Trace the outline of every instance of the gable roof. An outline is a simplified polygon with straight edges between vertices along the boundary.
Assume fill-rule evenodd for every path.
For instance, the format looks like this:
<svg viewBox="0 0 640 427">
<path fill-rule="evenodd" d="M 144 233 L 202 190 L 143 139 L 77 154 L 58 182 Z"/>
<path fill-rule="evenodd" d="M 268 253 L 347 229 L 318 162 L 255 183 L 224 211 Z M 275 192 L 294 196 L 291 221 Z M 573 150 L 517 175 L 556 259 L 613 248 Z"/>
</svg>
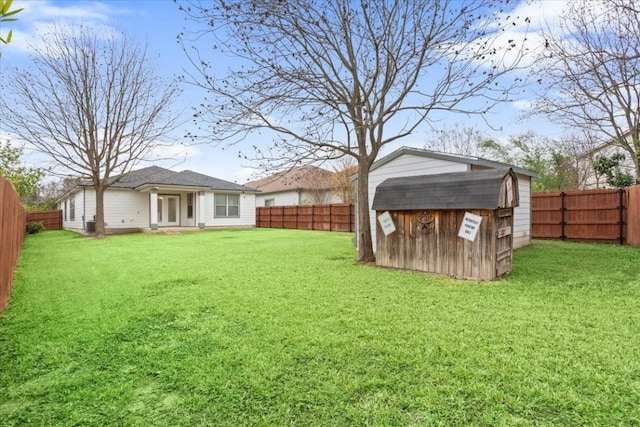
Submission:
<svg viewBox="0 0 640 427">
<path fill-rule="evenodd" d="M 372 208 L 374 210 L 407 210 L 430 209 L 496 209 L 502 207 L 508 207 L 506 193 L 503 194 L 503 186 L 510 177 L 512 180 L 513 206 L 518 206 L 517 177 L 512 169 L 488 169 L 461 172 L 392 178 L 387 179 L 377 186 Z"/>
<path fill-rule="evenodd" d="M 370 172 L 388 163 L 405 154 L 454 162 L 487 167 L 494 169 L 500 169 L 511 168 L 515 173 L 533 177 L 538 176 L 535 172 L 503 163 L 478 157 L 465 155 L 445 153 L 424 149 L 408 147 L 402 147 L 371 164 Z"/>
<path fill-rule="evenodd" d="M 242 185 L 212 177 L 188 170 L 177 172 L 156 166 L 151 166 L 140 169 L 131 171 L 121 175 L 117 181 L 112 184 L 111 188 L 133 189 L 138 189 L 144 186 L 156 186 L 163 185 L 200 188 L 205 189 L 229 191 L 245 191 L 254 192 L 255 190 Z M 93 186 L 92 182 L 88 181 L 84 181 L 79 185 L 84 186 Z"/>
<path fill-rule="evenodd" d="M 323 189 L 330 190 L 332 186 L 333 172 L 311 165 L 306 165 L 272 175 L 263 179 L 247 182 L 245 186 L 261 191 L 263 193 L 270 193 L 295 190 L 312 190 Z"/>
</svg>

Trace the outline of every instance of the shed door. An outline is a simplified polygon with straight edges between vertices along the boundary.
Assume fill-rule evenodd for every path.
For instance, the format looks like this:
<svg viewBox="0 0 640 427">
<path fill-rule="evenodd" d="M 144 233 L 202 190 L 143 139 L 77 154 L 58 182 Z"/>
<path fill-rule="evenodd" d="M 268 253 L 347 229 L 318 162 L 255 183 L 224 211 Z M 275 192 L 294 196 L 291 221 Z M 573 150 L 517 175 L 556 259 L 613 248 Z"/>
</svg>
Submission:
<svg viewBox="0 0 640 427">
<path fill-rule="evenodd" d="M 513 225 L 513 209 L 509 208 L 510 209 L 501 209 L 497 210 L 496 227 L 496 277 L 501 276 L 510 271 L 512 267 L 513 241 L 512 237 Z"/>
</svg>

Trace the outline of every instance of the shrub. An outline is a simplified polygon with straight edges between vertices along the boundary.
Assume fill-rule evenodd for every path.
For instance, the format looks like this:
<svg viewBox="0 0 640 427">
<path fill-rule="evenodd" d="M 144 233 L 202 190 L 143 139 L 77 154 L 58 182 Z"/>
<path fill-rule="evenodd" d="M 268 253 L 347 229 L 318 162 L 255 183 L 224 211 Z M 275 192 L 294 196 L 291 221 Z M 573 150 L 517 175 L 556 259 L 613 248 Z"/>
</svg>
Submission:
<svg viewBox="0 0 640 427">
<path fill-rule="evenodd" d="M 42 223 L 43 222 L 39 222 L 31 221 L 33 222 L 28 222 L 26 225 L 26 232 L 29 234 L 36 234 L 42 231 L 44 231 L 44 227 Z"/>
</svg>

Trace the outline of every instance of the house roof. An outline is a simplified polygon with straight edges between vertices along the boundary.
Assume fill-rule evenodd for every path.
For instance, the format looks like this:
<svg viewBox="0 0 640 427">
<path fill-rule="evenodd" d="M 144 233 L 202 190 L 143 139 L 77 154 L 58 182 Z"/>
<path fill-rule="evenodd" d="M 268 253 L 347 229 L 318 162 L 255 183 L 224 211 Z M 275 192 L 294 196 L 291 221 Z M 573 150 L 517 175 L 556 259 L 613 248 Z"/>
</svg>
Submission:
<svg viewBox="0 0 640 427">
<path fill-rule="evenodd" d="M 513 206 L 518 206 L 517 178 L 513 170 L 509 169 L 491 169 L 439 174 L 392 178 L 387 179 L 377 186 L 373 202 L 373 210 L 407 210 L 430 209 L 494 209 L 507 206 L 503 185 L 511 176 L 514 195 Z"/>
<path fill-rule="evenodd" d="M 140 169 L 131 171 L 121 175 L 117 181 L 111 185 L 112 188 L 135 189 L 145 186 L 159 186 L 163 185 L 202 188 L 215 190 L 232 191 L 248 191 L 253 192 L 254 190 L 245 186 L 216 178 L 188 170 L 177 172 L 156 166 L 151 166 Z M 84 181 L 79 185 L 84 186 L 93 186 L 92 182 L 88 181 Z"/>
<path fill-rule="evenodd" d="M 402 147 L 373 163 L 370 169 L 372 171 L 388 163 L 405 154 L 436 159 L 487 167 L 494 169 L 512 168 L 514 172 L 527 176 L 536 177 L 536 173 L 528 170 L 503 163 L 478 157 L 473 156 L 445 153 L 424 149 L 409 147 Z"/>
<path fill-rule="evenodd" d="M 329 190 L 332 186 L 332 180 L 334 173 L 318 167 L 310 165 L 306 165 L 275 174 L 259 180 L 247 182 L 245 186 L 256 189 L 264 193 L 270 193 L 295 190 L 311 190 L 324 189 Z"/>
</svg>

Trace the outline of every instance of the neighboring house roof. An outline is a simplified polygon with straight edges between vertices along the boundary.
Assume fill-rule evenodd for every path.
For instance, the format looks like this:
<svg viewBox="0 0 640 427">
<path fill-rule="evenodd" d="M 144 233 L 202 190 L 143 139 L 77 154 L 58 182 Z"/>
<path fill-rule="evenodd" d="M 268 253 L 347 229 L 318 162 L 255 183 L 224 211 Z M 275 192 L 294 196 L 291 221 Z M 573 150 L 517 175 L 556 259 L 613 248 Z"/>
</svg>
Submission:
<svg viewBox="0 0 640 427">
<path fill-rule="evenodd" d="M 535 172 L 500 162 L 495 161 L 473 156 L 445 153 L 424 149 L 409 147 L 402 147 L 374 162 L 370 169 L 371 172 L 405 154 L 454 162 L 486 167 L 494 169 L 499 169 L 510 168 L 515 172 L 527 176 L 534 177 L 538 176 Z M 351 179 L 357 179 L 357 174 L 354 174 Z"/>
<path fill-rule="evenodd" d="M 162 186 L 169 186 L 192 187 L 196 189 L 228 191 L 234 191 L 255 192 L 254 189 L 238 184 L 205 175 L 188 170 L 177 172 L 156 166 L 152 166 L 130 171 L 116 178 L 110 188 L 131 189 L 140 189 L 145 187 Z M 79 187 L 93 187 L 92 181 L 82 181 L 75 187 L 63 195 L 58 200 L 62 199 Z"/>
<path fill-rule="evenodd" d="M 505 195 L 501 192 L 506 179 L 512 178 L 512 188 L 517 188 L 517 178 L 515 172 L 511 169 L 493 169 L 393 178 L 387 179 L 377 186 L 372 208 L 376 210 L 458 209 L 494 209 L 507 206 Z M 512 206 L 518 206 L 518 191 L 513 192 L 514 199 Z"/>
<path fill-rule="evenodd" d="M 329 190 L 332 188 L 332 181 L 334 173 L 324 169 L 310 165 L 306 165 L 272 175 L 263 179 L 247 182 L 245 186 L 256 189 L 263 193 L 271 193 L 295 190 L 320 190 L 324 189 Z"/>
</svg>

